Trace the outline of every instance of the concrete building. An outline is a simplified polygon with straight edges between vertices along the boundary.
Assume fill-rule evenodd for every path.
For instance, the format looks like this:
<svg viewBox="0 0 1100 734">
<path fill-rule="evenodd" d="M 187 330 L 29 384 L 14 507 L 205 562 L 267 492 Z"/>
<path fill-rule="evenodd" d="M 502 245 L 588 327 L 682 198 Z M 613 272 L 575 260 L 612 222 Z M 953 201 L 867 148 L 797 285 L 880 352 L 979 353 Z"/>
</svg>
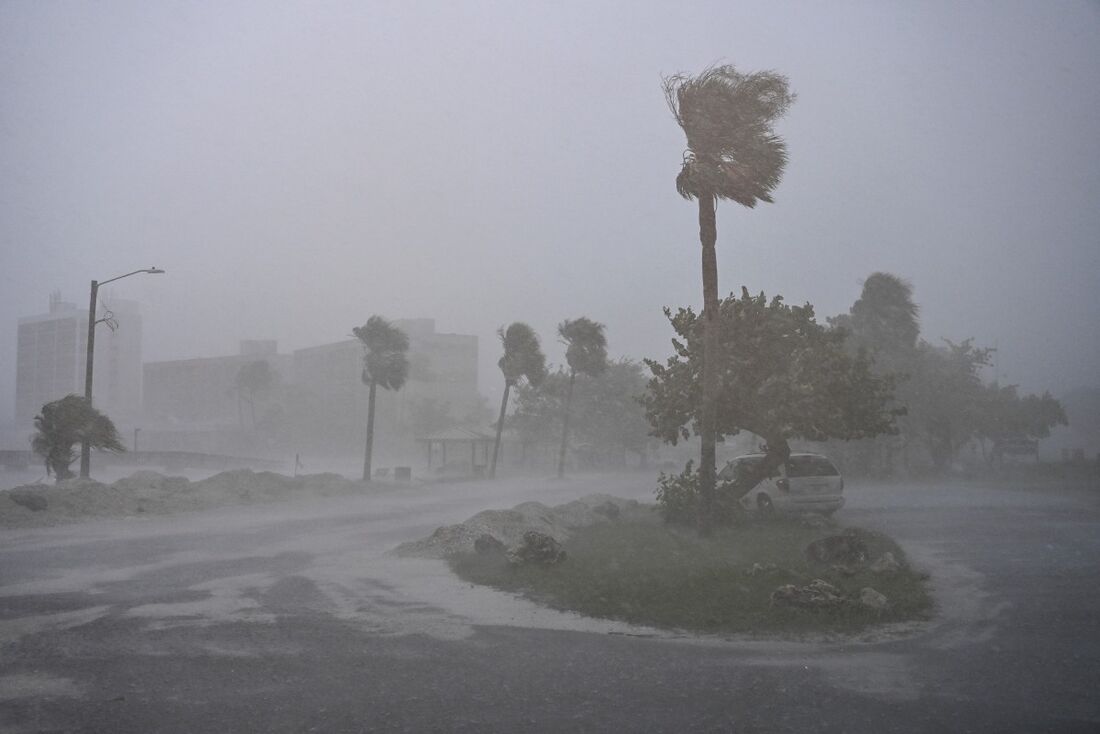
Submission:
<svg viewBox="0 0 1100 734">
<path fill-rule="evenodd" d="M 192 428 L 241 427 L 250 424 L 252 408 L 248 403 L 249 395 L 238 394 L 237 379 L 241 369 L 249 363 L 265 361 L 277 376 L 276 383 L 286 384 L 292 380 L 292 357 L 277 353 L 277 342 L 273 340 L 243 340 L 238 355 L 153 362 L 144 364 L 143 391 L 143 412 L 145 421 L 158 427 L 183 426 Z"/>
<path fill-rule="evenodd" d="M 87 310 L 61 300 L 58 292 L 50 296 L 49 313 L 19 318 L 17 342 L 15 427 L 19 430 L 31 426 L 42 405 L 71 393 L 84 395 L 87 336 Z M 139 305 L 133 301 L 102 299 L 98 317 L 109 321 L 97 326 L 94 361 L 93 404 L 121 426 L 135 419 L 141 406 L 142 354 L 142 325 Z"/>
<path fill-rule="evenodd" d="M 376 400 L 376 445 L 383 455 L 390 454 L 397 460 L 410 460 L 416 453 L 414 434 L 425 428 L 417 425 L 429 402 L 436 413 L 447 413 L 452 420 L 459 422 L 479 405 L 481 399 L 477 389 L 478 341 L 476 336 L 435 332 L 435 319 L 405 319 L 392 322 L 408 334 L 410 371 L 406 385 L 398 392 L 379 390 Z M 363 346 L 356 338 L 294 351 L 294 380 L 302 400 L 311 406 L 309 413 L 316 415 L 319 425 L 317 435 L 335 450 L 358 451 L 365 437 L 368 391 L 361 378 L 363 367 Z"/>
</svg>

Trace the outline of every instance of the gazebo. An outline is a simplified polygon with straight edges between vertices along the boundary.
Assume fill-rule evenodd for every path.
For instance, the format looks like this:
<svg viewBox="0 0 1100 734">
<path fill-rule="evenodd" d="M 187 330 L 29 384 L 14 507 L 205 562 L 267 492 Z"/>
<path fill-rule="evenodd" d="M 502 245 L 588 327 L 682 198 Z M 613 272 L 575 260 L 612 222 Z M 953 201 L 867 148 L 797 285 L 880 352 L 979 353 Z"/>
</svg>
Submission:
<svg viewBox="0 0 1100 734">
<path fill-rule="evenodd" d="M 455 427 L 424 437 L 417 438 L 416 442 L 426 445 L 427 466 L 430 471 L 433 466 L 447 467 L 449 454 L 453 463 L 458 462 L 464 464 L 467 456 L 469 459 L 470 473 L 475 476 L 483 474 L 490 461 L 495 435 L 468 427 Z"/>
</svg>

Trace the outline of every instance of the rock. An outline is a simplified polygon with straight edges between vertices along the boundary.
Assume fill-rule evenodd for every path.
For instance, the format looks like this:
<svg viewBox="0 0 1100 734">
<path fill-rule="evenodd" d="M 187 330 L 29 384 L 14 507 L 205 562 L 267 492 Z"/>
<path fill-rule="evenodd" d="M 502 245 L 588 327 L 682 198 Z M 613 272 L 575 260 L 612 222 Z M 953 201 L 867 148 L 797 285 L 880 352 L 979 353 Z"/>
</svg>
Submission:
<svg viewBox="0 0 1100 734">
<path fill-rule="evenodd" d="M 812 561 L 825 564 L 860 564 L 865 563 L 868 557 L 868 550 L 865 543 L 856 535 L 855 531 L 849 530 L 842 534 L 825 537 L 810 543 L 805 550 L 806 557 Z"/>
<path fill-rule="evenodd" d="M 508 560 L 514 564 L 521 565 L 532 563 L 542 565 L 552 565 L 563 561 L 567 555 L 561 546 L 552 536 L 536 531 L 528 531 L 524 533 L 522 542 L 516 547 L 508 551 Z"/>
<path fill-rule="evenodd" d="M 872 572 L 877 573 L 893 573 L 901 570 L 901 564 L 897 561 L 892 552 L 886 552 L 873 562 L 869 567 Z"/>
<path fill-rule="evenodd" d="M 852 576 L 859 572 L 858 568 L 854 566 L 846 564 L 834 564 L 830 566 L 830 570 L 840 575 L 847 576 Z"/>
<path fill-rule="evenodd" d="M 752 577 L 769 573 L 776 571 L 778 567 L 775 564 L 769 563 L 762 564 L 758 563 L 753 563 L 752 567 L 746 570 L 745 574 Z"/>
<path fill-rule="evenodd" d="M 831 608 L 844 603 L 844 599 L 839 589 L 821 579 L 815 579 L 808 584 L 801 587 L 791 584 L 780 586 L 771 594 L 771 606 L 783 606 L 810 609 L 818 609 Z"/>
<path fill-rule="evenodd" d="M 13 502 L 34 512 L 38 512 L 46 510 L 49 504 L 46 497 L 33 490 L 17 489 L 10 491 L 9 496 Z"/>
<path fill-rule="evenodd" d="M 888 605 L 887 597 L 871 587 L 865 587 L 861 590 L 859 600 L 862 605 L 871 609 L 880 611 L 885 609 Z"/>
<path fill-rule="evenodd" d="M 474 542 L 474 548 L 475 552 L 481 555 L 503 555 L 506 550 L 505 544 L 490 534 L 485 533 L 477 537 Z"/>
</svg>

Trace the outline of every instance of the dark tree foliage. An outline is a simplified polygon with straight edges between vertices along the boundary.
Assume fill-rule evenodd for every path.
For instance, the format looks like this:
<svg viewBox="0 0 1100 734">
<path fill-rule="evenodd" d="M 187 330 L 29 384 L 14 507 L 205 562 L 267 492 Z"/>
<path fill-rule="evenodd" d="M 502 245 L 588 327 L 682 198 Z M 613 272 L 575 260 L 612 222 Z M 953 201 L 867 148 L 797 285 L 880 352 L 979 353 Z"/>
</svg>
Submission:
<svg viewBox="0 0 1100 734">
<path fill-rule="evenodd" d="M 365 349 L 362 381 L 369 386 L 367 436 L 366 441 L 363 479 L 368 482 L 371 477 L 376 391 L 378 385 L 388 390 L 399 390 L 405 383 L 409 373 L 409 362 L 407 354 L 409 346 L 408 335 L 381 316 L 374 315 L 361 327 L 352 328 L 354 336 L 359 339 Z"/>
<path fill-rule="evenodd" d="M 528 324 L 520 322 L 514 322 L 506 328 L 501 327 L 498 332 L 503 348 L 503 354 L 498 363 L 505 379 L 505 388 L 502 399 L 500 413 L 497 423 L 493 454 L 490 469 L 490 477 L 495 477 L 505 416 L 506 414 L 510 391 L 521 379 L 526 379 L 529 385 L 538 386 L 546 376 L 546 361 L 537 335 Z"/>
<path fill-rule="evenodd" d="M 812 305 L 789 306 L 778 295 L 769 301 L 763 293 L 752 297 L 744 287 L 740 298 L 732 295 L 720 303 L 717 340 L 718 388 L 714 398 L 719 436 L 735 435 L 744 429 L 764 439 L 766 458 L 755 471 L 741 476 L 731 490 L 738 499 L 777 469 L 790 456 L 789 440 L 855 439 L 896 432 L 896 417 L 904 411 L 892 406 L 894 381 L 890 376 L 875 376 L 864 353 L 853 355 L 845 348 L 846 332 L 817 324 Z M 703 328 L 699 317 L 690 308 L 667 314 L 678 337 L 673 342 L 675 353 L 664 365 L 646 359 L 652 374 L 643 402 L 653 435 L 671 444 L 700 432 L 702 389 Z"/>
<path fill-rule="evenodd" d="M 606 370 L 598 377 L 579 376 L 575 383 L 574 406 L 571 419 L 571 433 L 574 443 L 587 448 L 594 463 L 623 464 L 625 452 L 634 452 L 644 459 L 649 438 L 649 426 L 639 399 L 645 390 L 646 378 L 640 363 L 625 358 L 609 362 Z M 560 434 L 569 381 L 569 373 L 561 369 L 550 374 L 539 386 L 521 386 L 517 392 L 516 409 L 510 421 L 524 442 L 530 444 L 546 444 Z"/>
<path fill-rule="evenodd" d="M 936 347 L 922 341 L 916 350 L 904 387 L 904 396 L 909 413 L 907 422 L 912 435 L 923 444 L 937 470 L 944 471 L 949 468 L 959 450 L 975 437 L 986 406 L 981 371 L 989 362 L 991 349 L 975 347 L 971 338 L 958 344 L 944 339 L 945 347 Z"/>
<path fill-rule="evenodd" d="M 794 100 L 786 78 L 773 72 L 741 73 L 731 65 L 711 66 L 695 77 L 680 74 L 664 79 L 663 88 L 670 109 L 688 141 L 676 183 L 678 194 L 689 200 L 697 200 L 701 250 L 704 324 L 717 319 L 719 296 L 716 255 L 716 201 L 729 199 L 752 209 L 758 201 L 772 202 L 771 193 L 779 183 L 787 160 L 786 145 L 772 128 Z M 706 533 L 714 513 L 716 440 L 717 434 L 715 407 L 719 366 L 711 359 L 703 364 L 700 411 L 701 455 L 699 470 L 700 503 L 699 528 Z M 717 328 L 705 329 L 704 338 L 709 351 L 716 352 Z"/>
<path fill-rule="evenodd" d="M 36 432 L 31 441 L 33 451 L 44 459 L 48 475 L 51 471 L 58 482 L 73 477 L 69 467 L 77 455 L 74 446 L 87 440 L 92 448 L 117 452 L 126 451 L 110 418 L 94 408 L 84 397 L 71 394 L 58 400 L 45 404 L 34 420 Z"/>
<path fill-rule="evenodd" d="M 1068 425 L 1068 419 L 1062 404 L 1047 391 L 1040 396 L 1032 395 L 1019 396 L 1017 385 L 1000 385 L 995 382 L 983 387 L 983 403 L 980 417 L 975 431 L 985 453 L 987 441 L 992 443 L 992 450 L 985 455 L 990 463 L 1001 456 L 1005 445 L 1013 441 L 1038 439 L 1049 437 L 1052 428 L 1058 425 Z"/>
<path fill-rule="evenodd" d="M 920 333 L 919 310 L 913 299 L 913 289 L 911 285 L 896 275 L 876 271 L 864 281 L 861 296 L 851 307 L 849 314 L 829 319 L 830 324 L 850 329 L 854 345 L 866 348 L 875 355 L 876 359 L 885 358 L 890 362 L 903 357 L 916 347 Z"/>
</svg>

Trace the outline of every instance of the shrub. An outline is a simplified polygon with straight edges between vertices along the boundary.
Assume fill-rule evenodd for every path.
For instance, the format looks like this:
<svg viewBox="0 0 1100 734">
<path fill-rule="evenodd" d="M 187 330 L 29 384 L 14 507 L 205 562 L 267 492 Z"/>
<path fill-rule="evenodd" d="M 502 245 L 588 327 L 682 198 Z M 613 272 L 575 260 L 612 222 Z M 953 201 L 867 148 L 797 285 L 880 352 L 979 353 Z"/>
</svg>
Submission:
<svg viewBox="0 0 1100 734">
<path fill-rule="evenodd" d="M 693 525 L 697 523 L 699 497 L 698 484 L 698 474 L 693 467 L 693 461 L 689 459 L 682 473 L 668 475 L 661 473 L 658 480 L 658 486 L 655 492 L 658 509 L 667 524 Z M 744 510 L 732 491 L 733 483 L 719 480 L 717 484 L 714 508 L 715 514 L 714 521 L 715 525 L 727 525 L 736 523 L 744 519 Z"/>
</svg>

